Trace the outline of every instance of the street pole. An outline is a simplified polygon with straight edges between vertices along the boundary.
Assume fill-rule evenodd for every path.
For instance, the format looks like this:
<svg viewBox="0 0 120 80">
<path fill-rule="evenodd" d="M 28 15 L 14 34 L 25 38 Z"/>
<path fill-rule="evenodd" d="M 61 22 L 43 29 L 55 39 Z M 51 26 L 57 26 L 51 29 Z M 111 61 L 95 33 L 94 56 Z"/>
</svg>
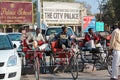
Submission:
<svg viewBox="0 0 120 80">
<path fill-rule="evenodd" d="M 100 21 L 102 21 L 102 1 L 97 0 L 100 7 L 99 11 L 100 9 Z"/>
<path fill-rule="evenodd" d="M 100 3 L 100 23 L 102 20 L 102 5 Z"/>
<path fill-rule="evenodd" d="M 41 0 L 37 0 L 37 24 L 38 28 L 42 28 L 41 23 Z"/>
</svg>

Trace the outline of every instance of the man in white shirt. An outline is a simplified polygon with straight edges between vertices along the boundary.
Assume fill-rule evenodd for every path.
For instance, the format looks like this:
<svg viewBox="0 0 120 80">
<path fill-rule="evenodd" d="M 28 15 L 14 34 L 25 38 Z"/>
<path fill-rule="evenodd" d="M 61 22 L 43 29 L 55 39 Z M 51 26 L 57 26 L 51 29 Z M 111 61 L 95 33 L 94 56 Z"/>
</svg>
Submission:
<svg viewBox="0 0 120 80">
<path fill-rule="evenodd" d="M 113 50 L 113 57 L 112 68 L 112 72 L 111 79 L 109 80 L 118 80 L 119 69 L 120 63 L 120 21 L 118 24 L 118 28 L 115 29 L 112 33 L 110 43 L 110 49 Z"/>
<path fill-rule="evenodd" d="M 37 41 L 41 41 L 45 42 L 45 41 L 40 31 L 41 31 L 40 28 L 36 28 L 36 39 Z"/>
<path fill-rule="evenodd" d="M 33 48 L 33 43 L 35 40 L 35 35 L 33 35 L 32 30 L 31 28 L 30 30 L 28 25 L 26 28 L 26 33 L 27 31 L 26 36 L 26 42 L 30 50 L 31 49 Z"/>
<path fill-rule="evenodd" d="M 45 43 L 45 40 L 42 35 L 40 31 L 42 30 L 40 28 L 36 28 L 36 33 L 35 40 L 36 40 L 38 44 L 39 50 L 47 50 L 48 48 L 48 43 Z"/>
</svg>

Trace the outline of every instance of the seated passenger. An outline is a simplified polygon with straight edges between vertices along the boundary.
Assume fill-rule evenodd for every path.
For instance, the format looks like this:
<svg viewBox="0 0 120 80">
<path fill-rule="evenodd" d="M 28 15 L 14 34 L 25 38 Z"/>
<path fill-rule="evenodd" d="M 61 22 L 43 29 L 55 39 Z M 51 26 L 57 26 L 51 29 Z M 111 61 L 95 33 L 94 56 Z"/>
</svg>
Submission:
<svg viewBox="0 0 120 80">
<path fill-rule="evenodd" d="M 105 54 L 102 46 L 100 42 L 99 43 L 100 38 L 97 36 L 96 35 L 93 31 L 93 30 L 94 29 L 90 28 L 89 27 L 88 32 L 85 36 L 85 42 L 86 40 L 85 46 L 91 49 L 93 48 L 97 49 L 98 53 L 99 52 L 104 54 L 102 55 L 105 59 L 106 54 Z"/>
<path fill-rule="evenodd" d="M 38 45 L 42 45 L 45 41 L 41 33 L 39 32 L 41 31 L 40 28 L 36 28 L 36 37 L 35 38 L 38 43 Z"/>
<path fill-rule="evenodd" d="M 97 36 L 96 35 L 93 31 L 93 30 L 94 29 L 90 28 L 89 27 L 88 32 L 85 36 L 85 46 L 92 48 L 95 48 L 95 45 L 98 44 L 99 40 L 99 37 Z"/>
<path fill-rule="evenodd" d="M 40 31 L 42 30 L 40 28 L 36 28 L 36 33 L 35 40 L 37 41 L 39 50 L 46 50 L 47 52 L 48 48 L 48 44 L 46 43 L 45 42 L 45 38 L 44 40 L 43 36 Z"/>
<path fill-rule="evenodd" d="M 64 48 L 62 49 L 66 48 L 70 48 L 71 47 L 70 40 L 71 40 L 70 36 L 67 32 L 67 27 L 65 26 L 62 27 L 62 32 L 58 33 L 55 37 L 55 39 L 59 40 L 58 41 L 59 46 L 58 44 L 59 49 L 60 48 Z"/>
<path fill-rule="evenodd" d="M 21 34 L 20 40 L 23 41 L 26 39 L 26 30 L 24 26 L 21 31 L 22 35 Z"/>
<path fill-rule="evenodd" d="M 32 32 L 29 28 L 29 27 L 30 26 L 26 27 L 26 32 L 27 30 L 26 37 L 26 42 L 29 49 L 33 49 L 33 44 L 35 40 L 35 37 Z"/>
<path fill-rule="evenodd" d="M 19 47 L 21 47 L 23 52 L 26 52 L 28 47 L 27 48 L 26 37 L 26 31 L 25 27 L 23 27 L 21 32 L 22 34 L 20 38 L 21 42 L 21 46 Z"/>
</svg>

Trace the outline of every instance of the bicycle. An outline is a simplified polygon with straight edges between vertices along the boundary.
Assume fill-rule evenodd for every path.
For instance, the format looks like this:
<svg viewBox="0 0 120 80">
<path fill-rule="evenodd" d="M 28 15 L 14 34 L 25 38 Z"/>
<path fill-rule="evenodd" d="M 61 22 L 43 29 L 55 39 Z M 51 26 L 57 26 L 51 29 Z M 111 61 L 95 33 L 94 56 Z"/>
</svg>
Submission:
<svg viewBox="0 0 120 80">
<path fill-rule="evenodd" d="M 78 62 L 80 63 L 79 64 L 83 65 L 79 68 L 79 71 L 83 72 L 85 67 L 86 62 L 87 63 L 89 63 L 93 64 L 93 69 L 92 69 L 93 71 L 96 65 L 97 70 L 98 69 L 102 69 L 106 68 L 106 57 L 102 58 L 104 57 L 102 57 L 103 53 L 99 51 L 99 48 L 94 49 L 96 48 L 91 49 L 87 47 L 79 47 L 80 51 L 77 55 L 78 59 L 82 60 Z"/>
<path fill-rule="evenodd" d="M 113 55 L 111 50 L 109 50 L 110 42 L 111 35 L 107 35 L 109 36 L 106 36 L 106 38 L 104 38 L 103 42 L 104 40 L 103 45 L 103 47 L 106 54 L 105 62 L 106 66 L 106 68 L 109 74 L 111 75 L 112 71 L 112 65 Z"/>
<path fill-rule="evenodd" d="M 35 75 L 36 80 L 39 80 L 40 68 L 41 67 L 43 68 L 41 70 L 46 73 L 46 62 L 44 50 L 39 50 L 38 47 L 36 47 L 30 50 L 27 50 L 26 57 L 27 55 L 27 59 L 30 61 L 26 64 L 32 63 L 33 65 L 33 67 Z"/>
<path fill-rule="evenodd" d="M 113 55 L 111 50 L 110 52 L 107 48 L 107 51 L 108 53 L 106 58 L 107 70 L 110 75 L 112 74 L 112 65 Z"/>
<path fill-rule="evenodd" d="M 36 50 L 34 50 L 34 68 L 36 80 L 39 80 L 39 76 L 40 66 L 37 54 Z"/>
<path fill-rule="evenodd" d="M 36 80 L 39 80 L 40 67 L 40 64 L 38 56 L 37 51 L 36 49 L 32 50 L 28 50 L 27 52 L 28 54 L 32 53 L 33 55 L 33 59 L 32 63 L 33 61 L 33 66 L 35 74 L 35 76 Z M 32 56 L 31 55 L 31 57 L 32 57 Z"/>
<path fill-rule="evenodd" d="M 54 65 L 58 65 L 57 66 L 54 70 L 55 73 L 58 69 L 60 65 L 61 66 L 63 67 L 61 68 L 65 68 L 61 70 L 63 70 L 63 73 L 66 69 L 70 69 L 71 70 L 71 74 L 74 80 L 76 80 L 78 77 L 78 62 L 77 57 L 75 53 L 72 48 L 67 48 L 63 49 L 57 48 L 57 46 L 58 42 L 56 41 L 52 41 L 51 44 L 51 49 L 52 51 L 50 56 L 50 60 L 51 62 L 50 63 Z"/>
</svg>

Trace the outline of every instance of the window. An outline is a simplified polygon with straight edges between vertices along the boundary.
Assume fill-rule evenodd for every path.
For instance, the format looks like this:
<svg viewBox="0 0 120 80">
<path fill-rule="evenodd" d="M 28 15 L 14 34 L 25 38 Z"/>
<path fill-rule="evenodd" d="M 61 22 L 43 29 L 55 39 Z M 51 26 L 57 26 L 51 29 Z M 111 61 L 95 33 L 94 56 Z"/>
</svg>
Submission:
<svg viewBox="0 0 120 80">
<path fill-rule="evenodd" d="M 11 40 L 14 41 L 20 41 L 21 34 L 8 34 Z"/>
<path fill-rule="evenodd" d="M 52 34 L 57 34 L 63 31 L 62 30 L 61 28 L 48 28 L 46 35 L 47 36 L 51 35 Z M 71 28 L 68 28 L 68 34 L 70 35 L 74 35 L 74 34 Z"/>
<path fill-rule="evenodd" d="M 10 41 L 8 37 L 9 36 L 4 35 L 0 35 L 0 50 L 2 50 L 13 49 L 12 43 Z"/>
</svg>

